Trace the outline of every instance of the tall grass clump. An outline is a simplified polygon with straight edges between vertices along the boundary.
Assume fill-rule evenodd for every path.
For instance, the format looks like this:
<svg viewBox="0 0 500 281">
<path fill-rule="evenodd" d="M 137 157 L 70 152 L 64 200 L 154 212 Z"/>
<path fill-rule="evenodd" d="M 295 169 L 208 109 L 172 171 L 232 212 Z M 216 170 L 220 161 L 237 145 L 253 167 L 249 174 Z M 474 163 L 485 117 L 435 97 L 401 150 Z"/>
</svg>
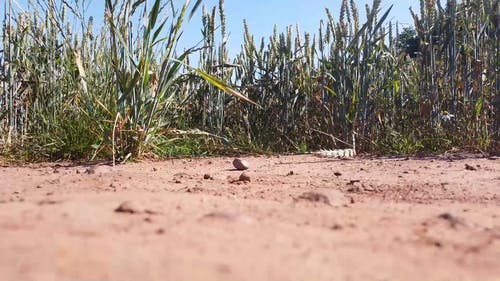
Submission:
<svg viewBox="0 0 500 281">
<path fill-rule="evenodd" d="M 25 11 L 17 10 L 12 1 L 7 2 L 4 18 L 2 68 L 1 122 L 2 149 L 24 152 L 28 158 L 88 158 L 101 157 L 122 160 L 152 151 L 156 154 L 168 154 L 169 139 L 167 135 L 185 112 L 181 107 L 190 96 L 183 84 L 185 80 L 193 79 L 193 73 L 208 82 L 224 91 L 245 99 L 237 92 L 231 89 L 221 80 L 187 64 L 188 55 L 192 53 L 192 48 L 179 53 L 177 47 L 185 20 L 193 15 L 202 0 L 192 3 L 188 0 L 178 10 L 172 1 L 127 1 L 105 0 L 105 20 L 100 30 L 95 32 L 93 18 L 84 19 L 85 9 L 89 3 L 85 1 L 30 1 Z"/>
<path fill-rule="evenodd" d="M 461 1 L 449 0 L 444 8 L 439 1 L 422 1 L 420 15 L 411 11 L 415 24 L 417 35 L 421 42 L 420 55 L 414 63 L 419 70 L 411 73 L 417 81 L 416 89 L 421 93 L 420 100 L 425 125 L 438 135 L 438 138 L 429 138 L 428 144 L 434 143 L 439 146 L 447 145 L 442 140 L 457 146 L 473 146 L 485 148 L 499 141 L 500 78 L 499 73 L 500 2 L 496 0 L 480 1 Z"/>
<path fill-rule="evenodd" d="M 183 101 L 184 95 L 180 91 L 178 81 L 182 64 L 190 50 L 177 55 L 175 49 L 179 40 L 183 23 L 189 6 L 189 0 L 179 10 L 175 10 L 172 0 L 162 4 L 160 0 L 153 1 L 152 7 L 148 7 L 148 1 L 122 1 L 121 5 L 115 0 L 106 0 L 106 19 L 110 35 L 109 50 L 114 77 L 115 86 L 109 97 L 103 105 L 108 113 L 113 126 L 112 135 L 112 152 L 125 157 L 141 155 L 143 148 L 155 142 L 162 128 L 168 127 L 171 120 L 175 115 L 175 105 Z M 134 23 L 145 22 L 143 26 Z M 200 4 L 196 2 L 195 9 Z"/>
<path fill-rule="evenodd" d="M 0 99 L 0 131 L 3 150 L 14 144 L 20 152 L 30 158 L 81 158 L 92 154 L 94 144 L 98 143 L 102 132 L 94 123 L 95 112 L 88 111 L 90 98 L 98 94 L 92 86 L 99 81 L 87 81 L 94 73 L 86 73 L 86 67 L 83 62 L 97 65 L 94 46 L 99 39 L 92 36 L 93 19 L 84 20 L 79 12 L 65 3 L 50 1 L 29 1 L 27 9 L 23 11 L 16 10 L 12 1 L 7 1 L 2 30 L 2 83 Z M 77 19 L 81 25 L 70 24 Z"/>
</svg>

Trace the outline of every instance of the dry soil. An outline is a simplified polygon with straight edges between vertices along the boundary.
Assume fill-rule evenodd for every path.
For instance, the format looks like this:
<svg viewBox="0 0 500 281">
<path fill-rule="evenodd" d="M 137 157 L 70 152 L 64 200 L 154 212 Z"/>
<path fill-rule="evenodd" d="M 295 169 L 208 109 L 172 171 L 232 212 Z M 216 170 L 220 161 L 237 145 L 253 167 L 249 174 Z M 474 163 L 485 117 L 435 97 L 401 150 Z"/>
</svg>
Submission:
<svg viewBox="0 0 500 281">
<path fill-rule="evenodd" d="M 243 177 L 232 165 L 233 158 L 182 159 L 159 162 L 141 162 L 113 167 L 105 164 L 79 165 L 68 163 L 50 163 L 21 166 L 0 165 L 0 280 L 271 280 L 500 280 L 500 160 L 495 157 L 476 158 L 455 156 L 424 158 L 359 158 L 352 160 L 325 159 L 307 155 L 298 156 L 244 157 L 250 166 Z"/>
</svg>

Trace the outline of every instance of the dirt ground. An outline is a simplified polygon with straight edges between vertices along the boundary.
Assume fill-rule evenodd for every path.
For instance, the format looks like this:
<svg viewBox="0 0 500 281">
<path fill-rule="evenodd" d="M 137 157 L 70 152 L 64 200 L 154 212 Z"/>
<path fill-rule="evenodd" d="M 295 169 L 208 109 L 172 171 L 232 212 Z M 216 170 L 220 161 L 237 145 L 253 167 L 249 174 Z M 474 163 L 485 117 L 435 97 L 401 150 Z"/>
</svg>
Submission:
<svg viewBox="0 0 500 281">
<path fill-rule="evenodd" d="M 114 167 L 105 164 L 77 165 L 66 163 L 39 164 L 16 167 L 0 166 L 0 280 L 274 280 L 500 280 L 500 161 L 499 157 L 465 158 L 456 156 L 425 158 L 359 158 L 352 160 L 325 159 L 307 155 L 298 156 L 245 157 L 251 168 L 246 171 L 249 181 L 240 180 L 241 171 L 234 170 L 231 158 L 210 158 L 133 163 Z"/>
</svg>

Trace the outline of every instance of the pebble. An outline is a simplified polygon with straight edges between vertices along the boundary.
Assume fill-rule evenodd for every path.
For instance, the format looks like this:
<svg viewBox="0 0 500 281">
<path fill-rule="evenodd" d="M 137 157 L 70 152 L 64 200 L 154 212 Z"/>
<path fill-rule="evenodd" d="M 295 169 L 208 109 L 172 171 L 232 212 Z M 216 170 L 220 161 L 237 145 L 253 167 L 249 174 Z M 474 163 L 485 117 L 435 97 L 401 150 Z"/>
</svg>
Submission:
<svg viewBox="0 0 500 281">
<path fill-rule="evenodd" d="M 239 176 L 239 181 L 246 182 L 250 182 L 251 180 L 250 175 L 248 173 L 244 172 Z"/>
<path fill-rule="evenodd" d="M 245 170 L 249 169 L 249 165 L 247 161 L 237 158 L 235 158 L 232 163 L 234 167 L 238 170 Z"/>
<path fill-rule="evenodd" d="M 141 207 L 136 203 L 131 201 L 124 201 L 126 202 L 122 202 L 114 211 L 116 212 L 134 214 L 143 212 L 142 207 Z"/>
</svg>

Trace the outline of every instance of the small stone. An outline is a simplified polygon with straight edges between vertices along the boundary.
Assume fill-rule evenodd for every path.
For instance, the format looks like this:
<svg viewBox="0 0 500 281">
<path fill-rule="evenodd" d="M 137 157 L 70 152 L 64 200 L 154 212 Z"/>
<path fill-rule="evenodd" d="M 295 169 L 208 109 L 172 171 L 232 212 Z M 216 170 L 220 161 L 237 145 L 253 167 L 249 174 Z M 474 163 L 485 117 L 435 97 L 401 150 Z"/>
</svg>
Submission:
<svg viewBox="0 0 500 281">
<path fill-rule="evenodd" d="M 87 168 L 85 171 L 86 174 L 95 174 L 95 169 L 91 168 Z"/>
<path fill-rule="evenodd" d="M 251 179 L 248 173 L 244 172 L 240 175 L 239 180 L 239 181 L 246 182 L 250 182 L 251 180 Z"/>
<path fill-rule="evenodd" d="M 228 221 L 239 222 L 243 223 L 248 224 L 253 222 L 253 218 L 242 214 L 237 213 L 219 212 L 213 212 L 206 214 L 199 219 L 201 220 L 207 220 L 218 221 L 216 220 L 224 221 Z"/>
<path fill-rule="evenodd" d="M 61 201 L 54 200 L 48 199 L 44 199 L 40 201 L 39 200 L 38 205 L 42 206 L 43 205 L 52 205 L 60 203 Z"/>
<path fill-rule="evenodd" d="M 339 224 L 335 224 L 329 228 L 331 228 L 331 230 L 341 230 L 344 228 Z"/>
<path fill-rule="evenodd" d="M 434 241 L 432 244 L 436 247 L 440 248 L 444 246 L 443 245 L 440 241 Z"/>
<path fill-rule="evenodd" d="M 204 174 L 203 178 L 206 180 L 213 180 L 213 177 L 209 174 Z"/>
<path fill-rule="evenodd" d="M 465 164 L 465 169 L 471 171 L 476 171 L 477 169 L 477 168 L 472 166 L 468 164 Z"/>
<path fill-rule="evenodd" d="M 450 227 L 454 228 L 458 225 L 462 225 L 463 223 L 460 219 L 454 216 L 449 213 L 443 213 L 439 215 L 438 218 L 449 222 L 450 226 Z"/>
<path fill-rule="evenodd" d="M 142 212 L 142 208 L 136 203 L 131 201 L 126 201 L 122 203 L 114 210 L 116 212 L 133 214 L 140 213 Z"/>
<path fill-rule="evenodd" d="M 354 187 L 347 189 L 347 192 L 350 193 L 358 193 L 362 192 L 362 189 L 359 187 Z"/>
<path fill-rule="evenodd" d="M 304 200 L 314 202 L 322 203 L 327 205 L 331 205 L 329 198 L 325 195 L 321 193 L 315 192 L 305 192 L 296 198 L 295 200 Z"/>
<path fill-rule="evenodd" d="M 351 180 L 345 185 L 354 185 L 356 183 L 360 182 L 360 180 Z"/>
<path fill-rule="evenodd" d="M 340 172 L 334 172 L 334 175 L 338 177 L 342 175 L 342 173 Z"/>
<path fill-rule="evenodd" d="M 249 167 L 249 165 L 247 161 L 237 158 L 235 158 L 232 163 L 234 167 L 238 170 L 247 170 Z"/>
</svg>

